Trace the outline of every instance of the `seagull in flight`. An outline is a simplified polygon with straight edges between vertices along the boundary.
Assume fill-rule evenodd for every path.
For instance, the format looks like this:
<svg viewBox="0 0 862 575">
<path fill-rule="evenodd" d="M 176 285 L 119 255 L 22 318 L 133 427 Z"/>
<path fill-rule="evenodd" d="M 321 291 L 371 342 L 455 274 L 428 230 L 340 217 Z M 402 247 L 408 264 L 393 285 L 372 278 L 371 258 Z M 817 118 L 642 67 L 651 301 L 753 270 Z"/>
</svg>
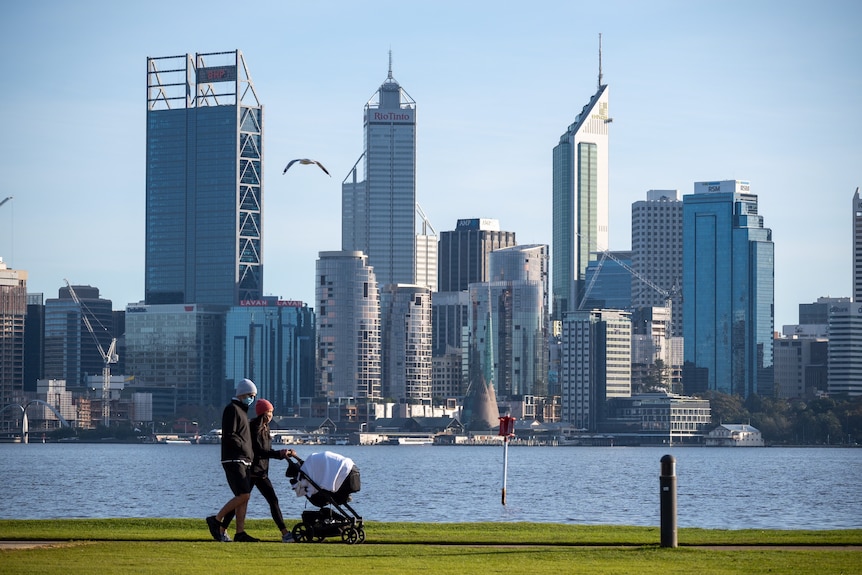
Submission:
<svg viewBox="0 0 862 575">
<path fill-rule="evenodd" d="M 331 175 L 328 171 L 319 161 L 308 159 L 295 159 L 290 161 L 284 169 L 283 176 L 293 164 L 298 163 L 305 165 L 311 165 L 313 164 L 319 166 L 322 171 L 331 177 Z"/>
</svg>

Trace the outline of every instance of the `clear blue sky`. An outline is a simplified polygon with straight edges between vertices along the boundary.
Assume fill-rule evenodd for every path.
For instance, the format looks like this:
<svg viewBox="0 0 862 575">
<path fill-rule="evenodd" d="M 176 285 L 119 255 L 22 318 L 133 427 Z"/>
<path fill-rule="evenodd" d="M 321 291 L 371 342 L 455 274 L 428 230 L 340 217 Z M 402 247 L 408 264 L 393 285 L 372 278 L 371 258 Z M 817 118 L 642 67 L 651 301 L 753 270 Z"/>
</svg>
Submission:
<svg viewBox="0 0 862 575">
<path fill-rule="evenodd" d="M 797 304 L 851 294 L 851 198 L 862 177 L 862 3 L 855 1 L 547 1 L 525 2 L 448 0 L 404 2 L 311 1 L 152 1 L 144 2 L 34 0 L 4 4 L 0 21 L 3 87 L 0 93 L 0 197 L 15 196 L 0 209 L 0 255 L 13 268 L 27 270 L 29 291 L 55 297 L 65 281 L 96 286 L 118 309 L 143 298 L 146 57 L 241 49 L 265 112 L 264 233 L 265 293 L 314 303 L 314 264 L 319 251 L 340 249 L 340 183 L 362 152 L 362 108 L 386 77 L 389 49 L 393 52 L 394 76 L 418 104 L 417 190 L 420 203 L 437 232 L 453 229 L 458 218 L 494 217 L 522 243 L 551 243 L 551 153 L 559 138 L 597 87 L 599 33 L 603 33 L 603 79 L 610 87 L 610 195 L 610 250 L 630 249 L 630 206 L 650 189 L 678 189 L 691 194 L 695 180 L 742 179 L 750 182 L 775 243 L 776 329 L 797 321 Z M 280 175 L 288 159 L 314 157 L 331 170 L 332 179 L 309 166 Z"/>
</svg>

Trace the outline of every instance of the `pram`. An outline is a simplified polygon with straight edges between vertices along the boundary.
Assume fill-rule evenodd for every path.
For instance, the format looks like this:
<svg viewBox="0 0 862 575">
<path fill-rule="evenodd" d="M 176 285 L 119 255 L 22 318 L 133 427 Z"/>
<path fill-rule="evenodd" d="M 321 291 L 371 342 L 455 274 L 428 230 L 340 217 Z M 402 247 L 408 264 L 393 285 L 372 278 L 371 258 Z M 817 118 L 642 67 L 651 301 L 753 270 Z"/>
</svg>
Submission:
<svg viewBox="0 0 862 575">
<path fill-rule="evenodd" d="M 351 459 L 329 451 L 313 453 L 304 461 L 295 455 L 288 456 L 288 467 L 285 473 L 298 497 L 305 496 L 310 503 L 319 509 L 307 509 L 302 512 L 302 521 L 293 527 L 292 534 L 295 542 L 319 542 L 328 537 L 340 536 L 342 541 L 349 544 L 365 542 L 365 533 L 362 517 L 350 506 L 351 494 L 360 491 L 360 477 L 359 470 Z"/>
</svg>

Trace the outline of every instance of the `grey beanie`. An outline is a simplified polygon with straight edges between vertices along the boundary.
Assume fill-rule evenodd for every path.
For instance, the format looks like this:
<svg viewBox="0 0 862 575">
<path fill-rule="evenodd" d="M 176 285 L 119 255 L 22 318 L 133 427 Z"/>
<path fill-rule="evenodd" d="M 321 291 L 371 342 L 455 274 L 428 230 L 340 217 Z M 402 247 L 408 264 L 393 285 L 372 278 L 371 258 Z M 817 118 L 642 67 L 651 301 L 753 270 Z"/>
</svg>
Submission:
<svg viewBox="0 0 862 575">
<path fill-rule="evenodd" d="M 256 385 L 249 379 L 243 379 L 237 384 L 235 393 L 237 397 L 247 394 L 252 394 L 257 395 L 257 390 Z"/>
</svg>

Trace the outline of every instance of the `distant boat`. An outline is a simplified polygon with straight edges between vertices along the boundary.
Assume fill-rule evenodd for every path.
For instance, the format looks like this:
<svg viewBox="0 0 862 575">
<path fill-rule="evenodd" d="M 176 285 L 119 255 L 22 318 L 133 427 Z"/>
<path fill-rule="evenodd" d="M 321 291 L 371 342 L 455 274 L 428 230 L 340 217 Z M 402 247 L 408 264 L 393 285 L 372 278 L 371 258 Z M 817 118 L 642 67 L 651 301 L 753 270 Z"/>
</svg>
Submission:
<svg viewBox="0 0 862 575">
<path fill-rule="evenodd" d="M 432 445 L 434 441 L 432 436 L 391 436 L 386 440 L 381 442 L 381 445 Z"/>
</svg>

